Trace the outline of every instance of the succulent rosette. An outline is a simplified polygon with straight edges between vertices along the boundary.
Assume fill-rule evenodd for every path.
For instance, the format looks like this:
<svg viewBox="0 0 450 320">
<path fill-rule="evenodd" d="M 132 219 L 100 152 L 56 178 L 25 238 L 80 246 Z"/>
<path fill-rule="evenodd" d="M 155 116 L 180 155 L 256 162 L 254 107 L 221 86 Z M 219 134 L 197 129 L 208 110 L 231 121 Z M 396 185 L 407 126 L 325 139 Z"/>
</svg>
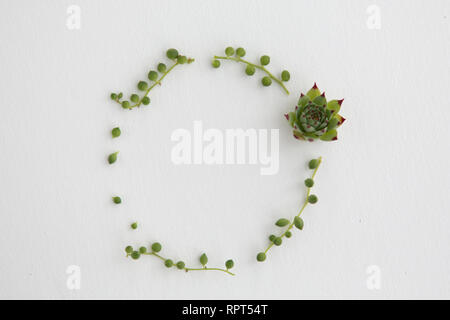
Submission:
<svg viewBox="0 0 450 320">
<path fill-rule="evenodd" d="M 296 139 L 312 141 L 319 139 L 325 141 L 332 141 L 337 140 L 337 128 L 346 120 L 342 116 L 338 114 L 344 99 L 327 101 L 325 97 L 325 92 L 321 93 L 316 84 L 305 94 L 302 93 L 294 112 L 290 112 L 284 115 L 294 129 L 293 134 Z"/>
</svg>

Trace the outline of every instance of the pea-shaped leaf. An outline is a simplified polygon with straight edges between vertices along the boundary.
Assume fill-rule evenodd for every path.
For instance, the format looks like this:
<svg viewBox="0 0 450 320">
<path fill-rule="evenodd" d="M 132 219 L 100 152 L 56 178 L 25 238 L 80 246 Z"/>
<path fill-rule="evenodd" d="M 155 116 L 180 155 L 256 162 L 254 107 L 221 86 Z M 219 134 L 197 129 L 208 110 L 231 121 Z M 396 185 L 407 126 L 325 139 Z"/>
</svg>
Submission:
<svg viewBox="0 0 450 320">
<path fill-rule="evenodd" d="M 199 258 L 201 264 L 204 266 L 207 264 L 208 260 L 208 259 L 205 253 L 204 253 L 200 256 L 200 260 Z"/>
<path fill-rule="evenodd" d="M 303 218 L 301 218 L 297 216 L 294 219 L 294 223 L 295 227 L 296 227 L 301 230 L 303 229 L 304 223 L 302 219 Z"/>
<path fill-rule="evenodd" d="M 282 218 L 278 220 L 277 220 L 275 224 L 277 226 L 282 227 L 286 226 L 291 222 L 287 219 Z"/>
</svg>

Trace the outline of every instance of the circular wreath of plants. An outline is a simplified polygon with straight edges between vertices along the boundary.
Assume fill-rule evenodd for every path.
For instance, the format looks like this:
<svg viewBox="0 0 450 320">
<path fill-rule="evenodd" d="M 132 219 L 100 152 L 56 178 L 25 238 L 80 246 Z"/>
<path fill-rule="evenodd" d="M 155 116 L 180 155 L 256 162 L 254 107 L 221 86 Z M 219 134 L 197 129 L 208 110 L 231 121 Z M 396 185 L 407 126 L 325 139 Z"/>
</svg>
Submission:
<svg viewBox="0 0 450 320">
<path fill-rule="evenodd" d="M 324 93 L 315 85 L 305 94 L 301 94 L 294 111 L 284 115 L 293 130 L 293 135 L 295 139 L 313 142 L 318 139 L 325 141 L 337 141 L 337 129 L 345 120 L 339 113 L 343 100 L 327 100 Z M 160 85 L 167 75 L 178 66 L 192 64 L 195 60 L 182 55 L 175 49 L 171 48 L 166 51 L 166 56 L 170 62 L 169 66 L 162 62 L 158 63 L 156 69 L 148 72 L 147 79 L 137 82 L 137 91 L 125 99 L 122 92 L 110 93 L 110 98 L 124 109 L 131 110 L 149 105 L 151 101 L 149 95 L 152 89 Z M 304 182 L 306 189 L 304 200 L 297 215 L 289 219 L 284 217 L 278 219 L 274 224 L 282 230 L 268 237 L 268 244 L 265 250 L 257 253 L 256 260 L 260 262 L 265 261 L 269 250 L 274 246 L 282 246 L 283 239 L 291 238 L 293 229 L 303 230 L 304 222 L 301 216 L 308 204 L 317 204 L 318 196 L 312 193 L 312 189 L 315 184 L 315 177 L 322 162 L 322 156 L 308 161 L 308 168 L 313 172 Z M 253 63 L 244 59 L 246 52 L 244 48 L 226 47 L 224 56 L 214 56 L 211 66 L 218 69 L 221 65 L 221 61 L 232 61 L 244 65 L 246 75 L 253 76 L 259 70 L 266 75 L 261 78 L 261 82 L 264 87 L 270 87 L 275 81 L 288 96 L 289 92 L 285 85 L 290 78 L 290 74 L 287 70 L 283 70 L 278 78 L 266 68 L 270 61 L 270 57 L 266 55 L 261 56 L 259 63 Z M 235 276 L 230 270 L 235 266 L 232 259 L 226 260 L 223 267 L 209 267 L 207 253 L 202 253 L 199 257 L 200 266 L 194 267 L 187 266 L 184 261 L 167 258 L 162 255 L 162 245 L 158 242 L 154 242 L 149 247 L 145 246 L 135 247 L 129 245 L 125 247 L 126 256 L 136 260 L 144 256 L 152 256 L 161 260 L 167 268 L 173 268 L 187 272 L 192 271 L 219 271 Z M 119 158 L 119 150 L 108 155 L 107 160 L 110 165 L 115 164 Z M 114 139 L 120 137 L 122 133 L 120 127 L 116 127 L 111 130 L 111 135 Z M 112 196 L 112 200 L 115 205 L 120 205 L 122 201 L 120 195 Z M 133 230 L 138 229 L 138 223 L 134 222 L 129 226 Z"/>
</svg>

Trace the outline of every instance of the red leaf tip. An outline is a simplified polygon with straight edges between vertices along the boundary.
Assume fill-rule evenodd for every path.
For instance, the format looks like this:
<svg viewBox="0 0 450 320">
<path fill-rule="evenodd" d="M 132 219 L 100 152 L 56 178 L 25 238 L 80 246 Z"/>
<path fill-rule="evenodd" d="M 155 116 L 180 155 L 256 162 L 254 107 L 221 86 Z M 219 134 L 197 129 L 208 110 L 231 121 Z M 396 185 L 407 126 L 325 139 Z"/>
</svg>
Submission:
<svg viewBox="0 0 450 320">
<path fill-rule="evenodd" d="M 344 100 L 345 99 L 340 99 L 342 100 L 338 100 L 338 104 L 341 105 L 342 105 L 342 104 Z"/>
<path fill-rule="evenodd" d="M 289 121 L 289 115 L 288 114 L 284 114 L 285 118 Z"/>
<path fill-rule="evenodd" d="M 316 86 L 316 82 L 314 82 L 314 84 L 312 88 L 313 89 L 318 89 L 317 84 Z"/>
</svg>

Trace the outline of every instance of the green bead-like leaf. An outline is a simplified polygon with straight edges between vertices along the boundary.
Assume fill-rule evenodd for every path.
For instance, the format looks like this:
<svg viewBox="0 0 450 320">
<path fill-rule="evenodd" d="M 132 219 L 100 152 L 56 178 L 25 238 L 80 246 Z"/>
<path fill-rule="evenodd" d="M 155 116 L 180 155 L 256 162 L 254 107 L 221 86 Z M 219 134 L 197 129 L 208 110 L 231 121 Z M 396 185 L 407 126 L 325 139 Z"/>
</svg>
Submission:
<svg viewBox="0 0 450 320">
<path fill-rule="evenodd" d="M 278 220 L 277 220 L 275 224 L 276 226 L 283 227 L 289 224 L 291 222 L 288 219 L 282 218 Z"/>
<path fill-rule="evenodd" d="M 113 138 L 119 137 L 121 135 L 121 131 L 119 127 L 116 127 L 112 129 L 111 133 Z"/>
<path fill-rule="evenodd" d="M 208 260 L 208 259 L 205 253 L 204 253 L 200 256 L 200 260 L 199 258 L 201 264 L 204 266 L 207 264 Z"/>
<path fill-rule="evenodd" d="M 335 129 L 331 129 L 333 130 L 328 130 L 326 133 L 321 136 L 320 137 L 321 140 L 326 141 L 330 141 L 337 140 L 337 130 Z"/>
<path fill-rule="evenodd" d="M 233 268 L 234 264 L 234 261 L 230 259 L 231 260 L 227 260 L 225 263 L 226 268 L 229 269 Z"/>
<path fill-rule="evenodd" d="M 153 243 L 151 247 L 152 251 L 157 253 L 157 252 L 161 251 L 162 247 L 162 245 L 160 243 L 156 242 L 154 243 Z"/>
<path fill-rule="evenodd" d="M 273 242 L 276 246 L 280 246 L 282 243 L 282 238 L 280 237 L 276 237 L 278 238 L 275 238 Z"/>
<path fill-rule="evenodd" d="M 117 156 L 119 152 L 114 152 L 116 153 L 113 153 L 108 156 L 108 160 L 109 164 L 114 164 L 112 163 L 116 162 L 117 158 Z"/>
<path fill-rule="evenodd" d="M 147 252 L 147 248 L 143 246 L 139 248 L 139 252 L 142 254 L 145 254 Z"/>
<path fill-rule="evenodd" d="M 256 256 L 258 262 L 263 262 L 266 258 L 266 254 L 263 252 L 261 252 L 257 254 L 257 258 Z"/>
<path fill-rule="evenodd" d="M 302 219 L 303 218 L 301 218 L 297 216 L 294 219 L 294 223 L 295 227 L 301 230 L 303 229 L 304 223 Z"/>
</svg>

